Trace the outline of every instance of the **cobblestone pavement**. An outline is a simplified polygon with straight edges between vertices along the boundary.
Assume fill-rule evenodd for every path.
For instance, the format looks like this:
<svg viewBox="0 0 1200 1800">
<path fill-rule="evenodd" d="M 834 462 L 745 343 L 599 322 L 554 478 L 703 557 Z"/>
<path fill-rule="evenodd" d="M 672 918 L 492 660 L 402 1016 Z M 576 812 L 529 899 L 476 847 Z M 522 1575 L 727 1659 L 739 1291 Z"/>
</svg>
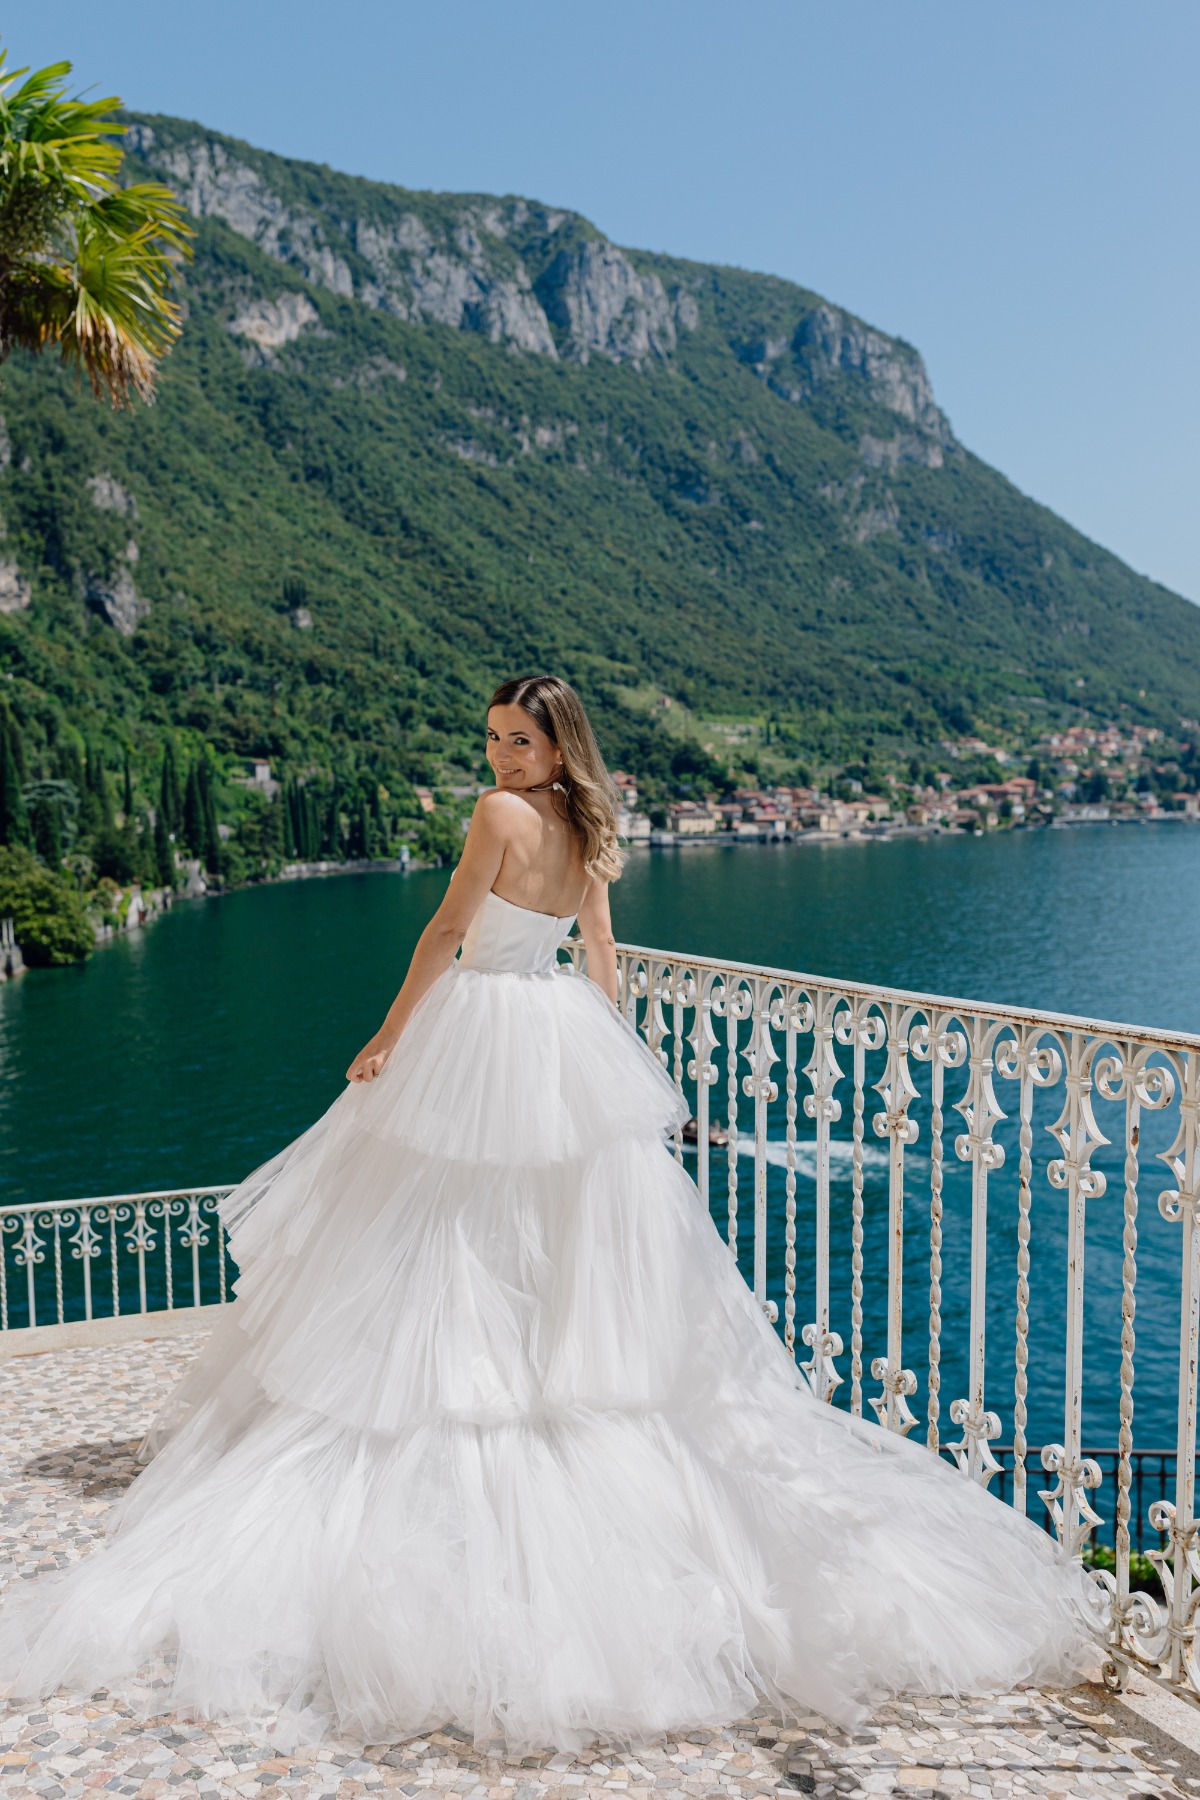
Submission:
<svg viewBox="0 0 1200 1800">
<path fill-rule="evenodd" d="M 0 1706 L 0 1793 L 61 1800 L 105 1791 L 150 1800 L 156 1796 L 252 1797 L 276 1788 L 298 1800 L 346 1800 L 366 1793 L 428 1790 L 478 1800 L 577 1800 L 585 1793 L 653 1792 L 661 1800 L 702 1795 L 727 1800 L 800 1792 L 844 1800 L 896 1793 L 925 1797 L 1045 1795 L 1136 1800 L 1143 1796 L 1200 1795 L 1200 1758 L 1095 1688 L 1060 1696 L 1024 1692 L 990 1703 L 892 1703 L 858 1734 L 846 1734 L 813 1717 L 785 1729 L 765 1710 L 727 1729 L 699 1731 L 627 1754 L 600 1745 L 581 1758 L 549 1753 L 515 1760 L 483 1756 L 454 1731 L 358 1753 L 329 1746 L 281 1757 L 237 1731 L 163 1717 L 146 1722 L 102 1692 L 82 1701 L 53 1699 L 32 1711 Z M 0 1365 L 0 1581 L 19 1579 L 79 1558 L 100 1535 L 104 1512 L 135 1473 L 135 1451 L 150 1414 L 203 1341 L 194 1337 L 28 1355 Z"/>
</svg>

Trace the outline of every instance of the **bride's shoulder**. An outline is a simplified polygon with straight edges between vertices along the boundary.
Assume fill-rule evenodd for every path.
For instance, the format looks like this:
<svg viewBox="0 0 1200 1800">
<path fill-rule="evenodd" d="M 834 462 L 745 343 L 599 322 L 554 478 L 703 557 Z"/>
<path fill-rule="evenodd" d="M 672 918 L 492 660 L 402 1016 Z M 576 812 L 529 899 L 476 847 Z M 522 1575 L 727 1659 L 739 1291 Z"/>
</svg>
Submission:
<svg viewBox="0 0 1200 1800">
<path fill-rule="evenodd" d="M 472 825 L 478 827 L 489 833 L 496 833 L 507 836 L 524 822 L 529 810 L 518 794 L 497 788 L 485 789 L 477 798 L 472 816 Z"/>
</svg>

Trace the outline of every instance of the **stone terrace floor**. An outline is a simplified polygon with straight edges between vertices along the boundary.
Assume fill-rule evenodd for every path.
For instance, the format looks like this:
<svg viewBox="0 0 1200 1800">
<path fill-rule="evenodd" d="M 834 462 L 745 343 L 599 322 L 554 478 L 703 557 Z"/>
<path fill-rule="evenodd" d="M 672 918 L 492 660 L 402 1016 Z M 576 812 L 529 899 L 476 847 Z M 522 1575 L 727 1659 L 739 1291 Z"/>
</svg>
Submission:
<svg viewBox="0 0 1200 1800">
<path fill-rule="evenodd" d="M 936 1702 L 888 1705 L 861 1734 L 847 1735 L 815 1717 L 785 1731 L 764 1711 L 731 1727 L 643 1748 L 635 1757 L 598 1746 L 584 1758 L 552 1754 L 508 1760 L 482 1756 L 453 1732 L 344 1755 L 331 1747 L 281 1757 L 234 1729 L 197 1726 L 167 1716 L 144 1724 L 104 1693 L 83 1701 L 55 1698 L 33 1711 L 0 1706 L 0 1793 L 56 1799 L 87 1795 L 252 1797 L 274 1789 L 300 1800 L 428 1790 L 479 1800 L 577 1800 L 582 1794 L 652 1792 L 661 1800 L 698 1795 L 729 1800 L 772 1794 L 945 1796 L 1109 1796 L 1113 1800 L 1200 1793 L 1200 1720 L 1183 1704 L 1137 1683 L 1119 1702 L 1094 1687 L 1059 1696 L 1030 1692 L 968 1707 Z M 135 1472 L 134 1452 L 149 1416 L 203 1341 L 199 1336 L 25 1355 L 0 1364 L 0 1581 L 17 1580 L 84 1555 L 100 1533 L 106 1510 Z"/>
</svg>

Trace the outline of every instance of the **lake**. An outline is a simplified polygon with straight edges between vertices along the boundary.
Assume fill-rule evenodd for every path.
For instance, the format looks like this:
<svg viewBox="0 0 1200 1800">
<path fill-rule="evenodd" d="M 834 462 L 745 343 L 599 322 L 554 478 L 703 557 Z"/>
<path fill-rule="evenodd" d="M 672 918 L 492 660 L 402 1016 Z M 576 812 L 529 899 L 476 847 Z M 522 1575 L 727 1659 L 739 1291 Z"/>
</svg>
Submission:
<svg viewBox="0 0 1200 1800">
<path fill-rule="evenodd" d="M 46 1199 L 168 1186 L 234 1182 L 307 1126 L 339 1093 L 347 1064 L 375 1028 L 401 980 L 412 945 L 446 885 L 446 871 L 309 879 L 179 905 L 145 932 L 104 945 L 85 967 L 31 974 L 0 989 L 0 1178 L 6 1198 Z M 618 937 L 636 944 L 1157 1026 L 1200 1030 L 1200 829 L 1180 823 L 826 845 L 699 846 L 634 854 L 612 903 Z M 1173 1441 L 1174 1383 L 1169 1330 L 1159 1359 L 1138 1367 L 1142 1443 Z M 1098 1312 L 1096 1367 L 1115 1365 L 1112 1301 L 1119 1296 L 1119 1255 L 1100 1255 L 1089 1268 L 1089 1302 Z M 1148 1245 L 1139 1278 L 1166 1309 L 1177 1289 L 1174 1241 Z M 1049 1434 L 1062 1371 L 1051 1355 L 1030 1367 L 1035 1421 Z M 948 1322 L 963 1312 L 968 1270 L 948 1253 L 944 1281 Z M 1115 1442 L 1108 1375 L 1087 1420 L 1094 1441 Z M 883 1224 L 887 1175 L 872 1168 L 868 1193 L 868 1239 Z M 1039 1192 L 1033 1227 L 1049 1242 L 1059 1230 L 1061 1201 Z M 1119 1252 L 1120 1185 L 1110 1178 L 1109 1215 L 1099 1221 Z M 966 1171 L 949 1160 L 948 1214 L 961 1199 Z M 845 1223 L 847 1177 L 835 1178 L 835 1234 Z M 963 1388 L 951 1349 L 942 1409 Z M 783 1171 L 772 1157 L 771 1212 L 781 1209 Z M 1034 1285 L 1035 1343 L 1040 1305 L 1061 1307 L 1057 1285 L 1042 1296 Z M 868 1323 L 878 1325 L 882 1291 L 877 1277 L 867 1303 Z M 919 1286 L 911 1308 L 916 1334 L 924 1327 Z M 833 1275 L 844 1314 L 845 1266 Z M 912 1265 L 919 1274 L 922 1252 L 918 1220 Z M 780 1281 L 778 1254 L 772 1254 L 772 1293 Z"/>
</svg>

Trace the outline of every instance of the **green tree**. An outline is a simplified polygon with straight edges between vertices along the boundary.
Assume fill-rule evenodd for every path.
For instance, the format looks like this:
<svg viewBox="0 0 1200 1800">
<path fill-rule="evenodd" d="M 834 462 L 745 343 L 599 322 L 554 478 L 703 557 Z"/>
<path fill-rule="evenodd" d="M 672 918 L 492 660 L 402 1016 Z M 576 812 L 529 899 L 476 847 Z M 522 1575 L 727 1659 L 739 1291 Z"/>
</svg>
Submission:
<svg viewBox="0 0 1200 1800">
<path fill-rule="evenodd" d="M 284 791 L 284 855 L 301 860 L 311 860 L 318 854 L 320 846 L 320 825 L 314 798 L 308 784 L 289 778 Z"/>
<path fill-rule="evenodd" d="M 221 864 L 221 842 L 217 824 L 211 769 L 207 757 L 203 755 L 190 765 L 184 792 L 182 825 L 184 838 L 191 853 L 198 858 L 206 869 L 216 872 Z"/>
<path fill-rule="evenodd" d="M 113 822 L 112 799 L 101 754 L 89 745 L 85 751 L 84 771 L 85 797 L 82 821 L 86 829 L 100 829 L 110 827 Z"/>
<path fill-rule="evenodd" d="M 29 850 L 18 846 L 0 847 L 0 916 L 13 918 L 15 934 L 26 962 L 31 966 L 55 967 L 65 965 L 90 955 L 96 939 L 81 898 L 62 875 L 43 867 Z"/>
<path fill-rule="evenodd" d="M 34 799 L 29 812 L 31 837 L 35 853 L 50 869 L 57 870 L 62 863 L 63 849 L 59 809 L 52 795 L 41 791 Z"/>
<path fill-rule="evenodd" d="M 203 830 L 201 854 L 206 868 L 215 871 L 220 868 L 221 843 L 217 819 L 211 769 L 206 757 L 199 763 L 198 772 L 201 798 Z"/>
<path fill-rule="evenodd" d="M 132 766 L 128 747 L 124 749 L 123 768 L 123 810 L 126 821 L 132 820 L 134 811 Z"/>
<path fill-rule="evenodd" d="M 367 796 L 360 790 L 355 800 L 350 816 L 350 827 L 346 853 L 353 858 L 367 858 L 373 855 L 376 836 Z"/>
<path fill-rule="evenodd" d="M 286 803 L 282 792 L 271 799 L 253 791 L 247 795 L 247 807 L 232 837 L 221 845 L 219 870 L 226 881 L 255 880 L 278 872 L 285 857 L 285 825 Z"/>
<path fill-rule="evenodd" d="M 115 97 L 89 101 L 68 97 L 64 83 L 72 65 L 64 61 L 33 72 L 7 69 L 7 53 L 0 49 L 0 362 L 18 345 L 34 353 L 56 346 L 65 362 L 87 374 L 94 392 L 120 406 L 134 394 L 151 399 L 157 366 L 180 333 L 180 310 L 169 294 L 176 261 L 188 253 L 191 234 L 178 199 L 161 183 L 118 185 L 121 151 L 115 140 L 127 127 L 110 116 L 122 103 Z"/>
<path fill-rule="evenodd" d="M 78 832 L 81 795 L 69 779 L 43 778 L 26 784 L 22 791 L 23 802 L 30 821 L 34 849 L 51 866 L 56 867 L 65 853 L 73 848 Z"/>
<path fill-rule="evenodd" d="M 98 878 L 108 877 L 123 887 L 139 877 L 141 866 L 140 844 L 131 819 L 123 826 L 105 825 L 92 835 L 91 849 Z"/>
<path fill-rule="evenodd" d="M 299 856 L 299 832 L 297 783 L 290 777 L 285 777 L 282 788 L 283 824 L 283 837 L 284 853 L 287 858 L 294 859 Z"/>
<path fill-rule="evenodd" d="M 414 838 L 414 850 L 421 859 L 440 864 L 445 862 L 457 863 L 462 853 L 464 838 L 460 822 L 449 812 L 439 809 L 423 818 Z"/>
<path fill-rule="evenodd" d="M 205 831 L 203 798 L 201 794 L 199 768 L 203 765 L 194 761 L 189 767 L 185 784 L 182 811 L 182 836 L 187 847 L 193 856 L 202 858 Z"/>
<path fill-rule="evenodd" d="M 172 742 L 169 738 L 165 741 L 160 783 L 159 810 L 163 813 L 168 834 L 175 834 L 179 832 L 182 815 L 182 804 L 177 765 Z"/>
<path fill-rule="evenodd" d="M 331 790 L 325 817 L 320 847 L 320 856 L 338 860 L 343 860 L 344 850 L 342 834 L 341 797 L 336 779 Z"/>
<path fill-rule="evenodd" d="M 173 848 L 167 828 L 164 810 L 161 804 L 155 809 L 154 831 L 153 835 L 155 870 L 157 881 L 160 886 L 168 888 L 173 887 L 175 874 Z"/>
<path fill-rule="evenodd" d="M 29 825 L 21 789 L 21 752 L 19 738 L 15 725 L 9 717 L 0 717 L 0 844 L 22 845 L 28 842 Z"/>
</svg>

